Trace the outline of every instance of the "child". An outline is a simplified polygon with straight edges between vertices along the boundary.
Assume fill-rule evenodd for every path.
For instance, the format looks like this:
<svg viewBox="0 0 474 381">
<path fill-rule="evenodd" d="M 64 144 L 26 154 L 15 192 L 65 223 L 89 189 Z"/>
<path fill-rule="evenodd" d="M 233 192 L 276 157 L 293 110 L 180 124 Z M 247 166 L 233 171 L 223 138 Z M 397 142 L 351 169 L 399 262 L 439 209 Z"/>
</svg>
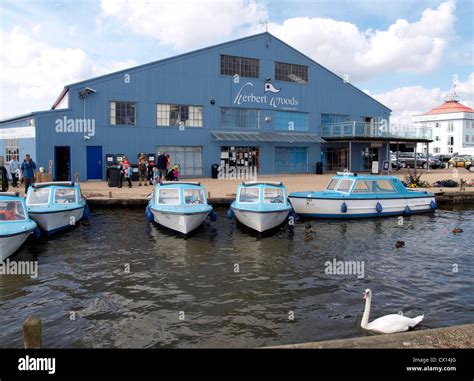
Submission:
<svg viewBox="0 0 474 381">
<path fill-rule="evenodd" d="M 157 166 L 153 167 L 153 183 L 155 186 L 158 182 L 159 184 L 159 171 L 157 167 L 155 167 Z"/>
<path fill-rule="evenodd" d="M 179 167 L 180 166 L 176 165 L 175 166 L 174 165 L 172 169 L 173 173 L 173 176 L 175 181 L 179 181 Z"/>
</svg>

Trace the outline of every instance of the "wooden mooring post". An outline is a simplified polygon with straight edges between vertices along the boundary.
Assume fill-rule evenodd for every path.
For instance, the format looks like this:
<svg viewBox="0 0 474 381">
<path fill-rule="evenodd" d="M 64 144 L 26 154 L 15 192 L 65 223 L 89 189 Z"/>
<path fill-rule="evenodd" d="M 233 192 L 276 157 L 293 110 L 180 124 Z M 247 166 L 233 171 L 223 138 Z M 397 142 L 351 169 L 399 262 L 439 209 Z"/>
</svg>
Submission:
<svg viewBox="0 0 474 381">
<path fill-rule="evenodd" d="M 29 316 L 23 324 L 24 344 L 25 349 L 30 349 L 34 348 L 37 349 L 42 347 L 42 332 L 41 319 L 36 316 Z"/>
</svg>

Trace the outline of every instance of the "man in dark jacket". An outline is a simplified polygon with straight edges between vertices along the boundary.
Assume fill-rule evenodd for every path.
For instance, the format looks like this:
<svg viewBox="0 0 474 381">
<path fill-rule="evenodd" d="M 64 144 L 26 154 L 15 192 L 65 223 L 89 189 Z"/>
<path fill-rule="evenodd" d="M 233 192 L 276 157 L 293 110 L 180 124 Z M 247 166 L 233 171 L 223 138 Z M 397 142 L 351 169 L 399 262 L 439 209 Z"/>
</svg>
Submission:
<svg viewBox="0 0 474 381">
<path fill-rule="evenodd" d="M 36 165 L 32 159 L 31 158 L 29 154 L 26 154 L 25 157 L 24 161 L 21 165 L 21 171 L 24 179 L 25 185 L 25 195 L 28 190 L 29 186 L 33 184 L 34 182 L 36 169 Z"/>
<path fill-rule="evenodd" d="M 165 154 L 165 152 L 160 152 L 157 161 L 157 166 L 159 173 L 159 181 L 160 183 L 165 176 L 166 176 L 167 172 L 167 158 Z"/>
</svg>

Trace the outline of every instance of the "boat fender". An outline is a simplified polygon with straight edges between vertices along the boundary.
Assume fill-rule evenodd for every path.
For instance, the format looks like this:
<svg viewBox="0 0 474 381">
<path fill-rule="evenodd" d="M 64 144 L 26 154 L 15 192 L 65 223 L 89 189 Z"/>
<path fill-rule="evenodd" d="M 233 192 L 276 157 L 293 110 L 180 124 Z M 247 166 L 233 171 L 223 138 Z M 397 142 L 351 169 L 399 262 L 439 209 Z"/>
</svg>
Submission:
<svg viewBox="0 0 474 381">
<path fill-rule="evenodd" d="M 229 210 L 227 212 L 227 218 L 229 219 L 233 219 L 234 217 L 234 213 L 232 209 L 230 207 Z"/>
<path fill-rule="evenodd" d="M 437 208 L 437 204 L 433 199 L 432 201 L 431 199 L 430 206 L 432 209 L 436 209 Z"/>
<path fill-rule="evenodd" d="M 39 228 L 37 226 L 34 230 L 34 236 L 35 238 L 39 238 L 41 236 L 41 232 Z"/>
<path fill-rule="evenodd" d="M 407 215 L 411 215 L 412 213 L 412 212 L 409 206 L 406 206 L 405 210 L 405 214 Z"/>
<path fill-rule="evenodd" d="M 90 219 L 90 211 L 87 203 L 84 209 L 83 218 L 83 219 L 87 220 Z"/>
<path fill-rule="evenodd" d="M 147 207 L 145 213 L 146 218 L 149 223 L 153 222 L 154 218 L 153 215 L 148 206 Z"/>
<path fill-rule="evenodd" d="M 210 216 L 210 220 L 214 222 L 215 221 L 217 220 L 217 215 L 214 210 L 212 210 L 209 215 Z"/>
<path fill-rule="evenodd" d="M 383 208 L 381 204 L 380 203 L 379 201 L 376 205 L 376 210 L 379 214 L 380 213 L 383 211 Z"/>
<path fill-rule="evenodd" d="M 347 211 L 347 206 L 345 202 L 343 202 L 341 206 L 341 211 L 342 213 L 346 213 Z"/>
</svg>

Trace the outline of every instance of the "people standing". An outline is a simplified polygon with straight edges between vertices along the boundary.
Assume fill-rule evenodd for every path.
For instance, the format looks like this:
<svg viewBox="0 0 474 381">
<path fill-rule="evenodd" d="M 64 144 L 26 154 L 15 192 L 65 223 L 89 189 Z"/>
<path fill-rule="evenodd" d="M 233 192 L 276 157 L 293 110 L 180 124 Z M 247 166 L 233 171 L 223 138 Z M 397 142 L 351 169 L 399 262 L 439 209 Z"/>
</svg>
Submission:
<svg viewBox="0 0 474 381">
<path fill-rule="evenodd" d="M 20 168 L 20 165 L 17 159 L 16 155 L 13 155 L 9 163 L 9 169 L 12 180 L 12 185 L 14 188 L 18 188 L 18 176 Z"/>
<path fill-rule="evenodd" d="M 157 161 L 157 165 L 159 173 L 159 182 L 161 182 L 163 177 L 165 177 L 167 173 L 168 159 L 164 152 L 161 153 L 160 152 Z"/>
<path fill-rule="evenodd" d="M 146 157 L 144 153 L 142 153 L 139 158 L 139 164 L 138 162 L 139 169 L 138 167 L 139 173 L 139 186 L 143 185 L 140 183 L 143 181 L 144 181 L 144 185 L 147 186 L 147 162 Z"/>
<path fill-rule="evenodd" d="M 25 187 L 25 194 L 27 193 L 28 189 L 34 182 L 35 181 L 36 165 L 32 159 L 31 158 L 29 154 L 26 154 L 23 162 L 21 165 L 21 172 L 24 179 Z"/>
<path fill-rule="evenodd" d="M 127 156 L 124 156 L 124 157 L 120 165 L 120 174 L 121 172 L 119 188 L 123 187 L 122 186 L 123 181 L 124 177 L 127 180 L 129 189 L 130 188 L 132 188 L 131 177 L 131 165 L 129 161 Z"/>
</svg>

